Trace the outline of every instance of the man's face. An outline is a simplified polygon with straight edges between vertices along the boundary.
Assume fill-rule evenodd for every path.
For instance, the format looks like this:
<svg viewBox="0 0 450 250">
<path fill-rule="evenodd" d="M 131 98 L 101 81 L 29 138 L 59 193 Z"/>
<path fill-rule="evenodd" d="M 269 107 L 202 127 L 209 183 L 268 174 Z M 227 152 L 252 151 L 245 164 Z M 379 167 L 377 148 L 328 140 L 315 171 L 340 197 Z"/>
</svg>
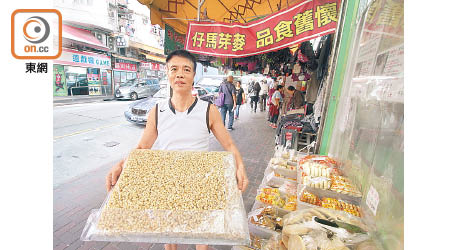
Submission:
<svg viewBox="0 0 450 250">
<path fill-rule="evenodd" d="M 193 62 L 186 58 L 178 56 L 173 56 L 167 64 L 167 70 L 168 80 L 173 90 L 177 91 L 181 90 L 190 92 L 192 88 L 195 74 Z"/>
<path fill-rule="evenodd" d="M 228 75 L 227 80 L 229 83 L 233 83 L 233 76 L 229 76 Z"/>
</svg>

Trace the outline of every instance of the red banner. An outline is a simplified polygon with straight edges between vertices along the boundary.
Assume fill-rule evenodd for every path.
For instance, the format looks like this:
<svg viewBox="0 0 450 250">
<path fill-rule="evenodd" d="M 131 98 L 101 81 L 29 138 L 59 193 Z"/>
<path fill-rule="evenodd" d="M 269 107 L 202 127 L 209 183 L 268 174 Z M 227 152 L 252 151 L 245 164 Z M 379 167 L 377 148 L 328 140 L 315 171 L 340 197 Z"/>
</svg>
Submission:
<svg viewBox="0 0 450 250">
<path fill-rule="evenodd" d="M 138 70 L 136 68 L 136 64 L 126 63 L 120 62 L 116 62 L 114 68 L 116 70 L 121 70 L 134 71 Z"/>
<path fill-rule="evenodd" d="M 260 20 L 244 24 L 239 24 L 195 22 L 189 22 L 189 28 L 186 37 L 185 49 L 194 53 L 220 57 L 245 57 L 277 50 L 335 32 L 339 14 L 340 0 L 309 0 L 298 4 Z"/>
</svg>

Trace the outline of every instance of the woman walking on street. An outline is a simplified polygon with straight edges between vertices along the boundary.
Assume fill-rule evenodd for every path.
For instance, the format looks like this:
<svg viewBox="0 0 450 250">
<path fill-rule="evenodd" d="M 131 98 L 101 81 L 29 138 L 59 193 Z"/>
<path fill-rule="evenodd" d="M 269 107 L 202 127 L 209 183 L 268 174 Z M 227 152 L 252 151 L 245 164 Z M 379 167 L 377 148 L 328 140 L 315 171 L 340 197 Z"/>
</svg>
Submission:
<svg viewBox="0 0 450 250">
<path fill-rule="evenodd" d="M 241 105 L 245 103 L 245 94 L 243 88 L 241 88 L 241 81 L 238 80 L 236 83 L 236 104 L 235 115 L 235 119 L 238 120 L 239 118 L 239 110 Z"/>
<path fill-rule="evenodd" d="M 270 108 L 269 106 L 270 120 L 270 125 L 272 128 L 276 128 L 277 126 L 276 124 L 277 122 L 280 110 L 280 105 L 283 99 L 282 96 L 282 94 L 284 86 L 280 85 L 279 84 L 276 88 L 276 90 L 273 95 L 271 99 Z"/>
</svg>

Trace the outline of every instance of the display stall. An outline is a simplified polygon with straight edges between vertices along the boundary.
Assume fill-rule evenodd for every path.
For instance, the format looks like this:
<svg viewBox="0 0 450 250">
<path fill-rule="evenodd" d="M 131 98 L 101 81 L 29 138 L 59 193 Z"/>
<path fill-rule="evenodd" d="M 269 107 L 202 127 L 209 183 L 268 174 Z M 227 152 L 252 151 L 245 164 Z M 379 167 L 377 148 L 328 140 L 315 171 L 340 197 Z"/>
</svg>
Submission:
<svg viewBox="0 0 450 250">
<path fill-rule="evenodd" d="M 248 214 L 248 221 L 251 243 L 245 246 L 234 246 L 233 250 L 250 249 L 347 249 L 379 249 L 379 243 L 375 240 L 374 234 L 364 220 L 363 215 L 368 212 L 362 209 L 362 190 L 348 178 L 342 168 L 343 164 L 328 156 L 310 155 L 280 146 L 276 146 L 274 155 L 270 160 L 265 171 L 265 175 L 259 187 L 252 210 Z"/>
</svg>

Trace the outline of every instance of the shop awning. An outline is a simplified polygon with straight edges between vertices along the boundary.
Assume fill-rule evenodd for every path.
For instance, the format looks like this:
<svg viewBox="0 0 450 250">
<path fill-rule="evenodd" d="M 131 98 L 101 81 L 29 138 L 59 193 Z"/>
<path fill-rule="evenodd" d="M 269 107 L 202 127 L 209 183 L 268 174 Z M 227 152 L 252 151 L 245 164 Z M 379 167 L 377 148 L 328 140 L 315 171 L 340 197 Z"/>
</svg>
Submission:
<svg viewBox="0 0 450 250">
<path fill-rule="evenodd" d="M 141 53 L 145 55 L 147 59 L 159 62 L 164 63 L 166 62 L 166 58 L 164 57 L 162 57 L 154 55 L 143 53 Z"/>
<path fill-rule="evenodd" d="M 304 0 L 292 0 L 288 1 L 272 0 L 261 1 L 251 0 L 236 0 L 232 1 L 216 0 L 204 0 L 204 4 L 202 5 L 200 19 L 203 20 L 210 20 L 216 22 L 224 22 L 228 23 L 233 22 L 245 23 L 268 15 L 279 11 L 298 3 Z M 189 21 L 193 21 L 197 19 L 198 0 L 188 1 L 149 0 L 137 0 L 142 4 L 147 6 L 150 10 L 151 23 L 154 25 L 159 24 L 163 29 L 165 23 L 171 26 L 179 33 L 186 34 Z"/>
<path fill-rule="evenodd" d="M 140 60 L 133 58 L 123 56 L 117 55 L 113 55 L 115 54 L 111 55 L 116 58 L 119 58 L 125 60 L 137 62 L 141 62 Z"/>
<path fill-rule="evenodd" d="M 72 40 L 84 44 L 93 48 L 105 51 L 109 51 L 109 48 L 105 46 L 95 37 L 88 31 L 83 29 L 78 28 L 63 24 L 62 27 L 62 36 L 63 38 Z"/>
<path fill-rule="evenodd" d="M 129 46 L 142 49 L 153 53 L 164 55 L 164 50 L 162 49 L 155 48 L 151 46 L 146 45 L 141 43 L 130 40 L 129 42 Z"/>
</svg>

